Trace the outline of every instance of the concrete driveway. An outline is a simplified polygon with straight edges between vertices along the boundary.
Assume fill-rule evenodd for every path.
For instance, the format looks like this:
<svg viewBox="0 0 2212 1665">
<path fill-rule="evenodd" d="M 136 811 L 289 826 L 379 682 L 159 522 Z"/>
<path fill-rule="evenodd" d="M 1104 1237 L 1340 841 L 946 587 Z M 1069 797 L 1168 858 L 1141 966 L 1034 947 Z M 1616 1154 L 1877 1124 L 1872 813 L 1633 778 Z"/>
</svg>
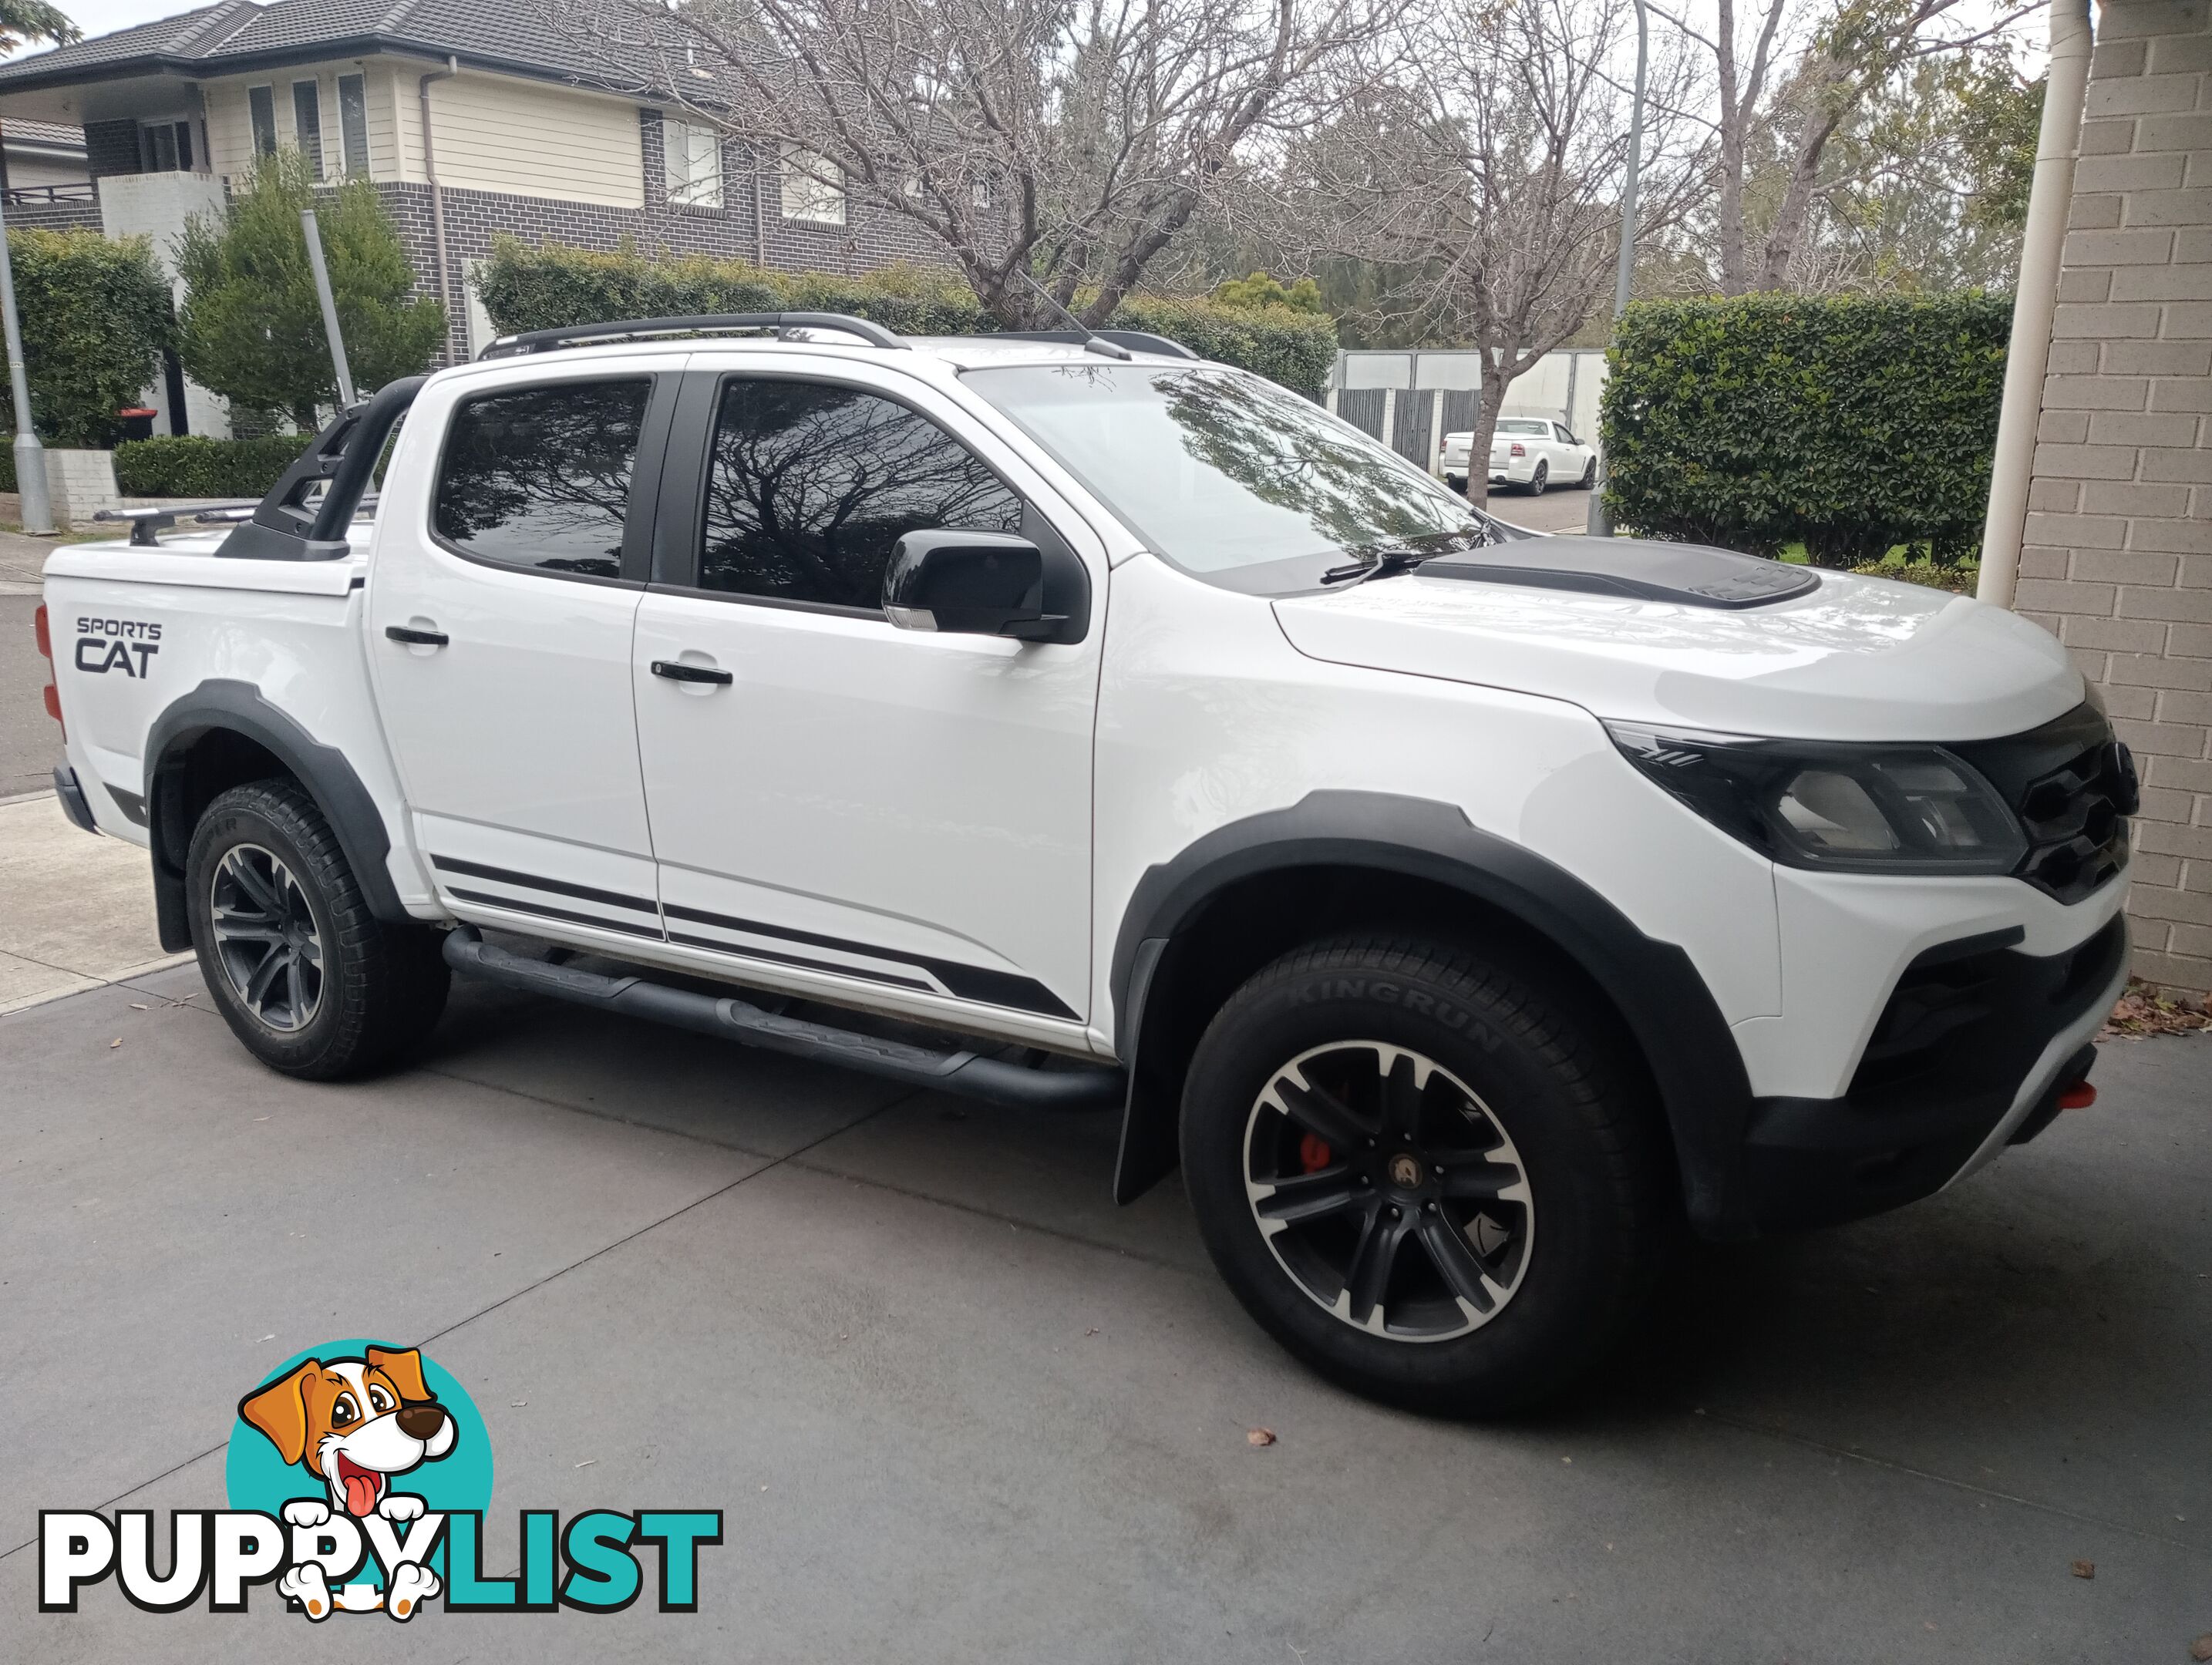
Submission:
<svg viewBox="0 0 2212 1665">
<path fill-rule="evenodd" d="M 188 965 L 0 1016 L 0 1657 L 44 1662 L 398 1656 L 509 1660 L 1516 1662 L 2178 1661 L 2212 1619 L 2212 1042 L 2177 1039 L 2107 1046 L 2100 1100 L 1952 1194 L 1845 1231 L 1693 1256 L 1635 1350 L 1583 1401 L 1508 1426 L 1430 1422 L 1370 1406 L 1308 1377 L 1254 1329 L 1212 1276 L 1172 1184 L 1126 1211 L 1108 1202 L 1112 1117 L 1022 1118 L 634 1023 L 462 987 L 427 1058 L 377 1082 L 309 1088 L 263 1072 L 234 1043 Z M 39 1508 L 220 1508 L 234 1402 L 294 1350 L 350 1334 L 418 1342 L 459 1377 L 487 1418 L 498 1471 L 485 1566 L 512 1570 L 520 1508 L 720 1507 L 727 1541 L 703 1552 L 698 1613 L 501 1618 L 428 1610 L 401 1635 L 374 1616 L 309 1629 L 261 1591 L 248 1618 L 140 1613 L 104 1584 L 70 1617 L 33 1611 Z"/>
</svg>

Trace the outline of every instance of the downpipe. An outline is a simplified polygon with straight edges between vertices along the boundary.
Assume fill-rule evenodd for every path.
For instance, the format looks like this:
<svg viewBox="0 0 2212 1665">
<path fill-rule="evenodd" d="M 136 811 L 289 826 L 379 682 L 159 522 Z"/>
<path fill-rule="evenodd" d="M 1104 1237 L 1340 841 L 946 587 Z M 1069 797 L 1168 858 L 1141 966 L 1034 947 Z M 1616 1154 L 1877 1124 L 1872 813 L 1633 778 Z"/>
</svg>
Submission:
<svg viewBox="0 0 2212 1665">
<path fill-rule="evenodd" d="M 1976 596 L 2009 609 L 2014 603 L 2039 419 L 2093 44 L 2089 0 L 2051 0 L 2049 71 L 2021 259 Z"/>
<path fill-rule="evenodd" d="M 442 954 L 453 970 L 524 992 L 543 994 L 939 1091 L 1016 1109 L 1077 1110 L 1120 1108 L 1126 1095 L 1126 1077 L 1119 1066 L 1080 1065 L 1048 1070 L 1013 1064 L 969 1050 L 939 1051 L 776 1014 L 733 996 L 719 997 L 661 984 L 637 975 L 611 976 L 520 956 L 484 941 L 477 929 L 462 925 L 447 934 Z"/>
</svg>

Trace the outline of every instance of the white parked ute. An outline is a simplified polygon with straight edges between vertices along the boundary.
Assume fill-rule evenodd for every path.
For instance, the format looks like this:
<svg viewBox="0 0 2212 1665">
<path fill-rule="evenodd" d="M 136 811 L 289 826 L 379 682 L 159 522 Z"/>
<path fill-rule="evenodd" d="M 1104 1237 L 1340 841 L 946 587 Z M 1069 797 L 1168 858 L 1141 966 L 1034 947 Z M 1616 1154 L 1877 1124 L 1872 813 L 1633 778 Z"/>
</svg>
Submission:
<svg viewBox="0 0 2212 1665">
<path fill-rule="evenodd" d="M 1518 486 L 1532 495 L 1540 495 L 1551 485 L 1566 485 L 1589 489 L 1595 483 L 1597 453 L 1560 422 L 1544 418 L 1500 416 L 1495 424 L 1488 480 L 1492 486 Z M 1474 435 L 1468 432 L 1445 434 L 1441 446 L 1438 471 L 1455 489 L 1466 489 Z"/>
<path fill-rule="evenodd" d="M 1728 1239 L 1867 1215 L 1953 1184 L 2086 1096 L 2094 1034 L 2123 983 L 2130 760 L 2057 642 L 2011 613 L 1959 597 L 1684 545 L 1519 535 L 1306 400 L 1146 336 L 903 339 L 858 319 L 796 314 L 641 322 L 506 339 L 479 362 L 391 386 L 332 425 L 248 522 L 228 532 L 61 547 L 47 562 L 45 613 L 67 748 L 57 785 L 79 825 L 150 847 L 163 944 L 195 948 L 214 999 L 243 1044 L 276 1070 L 318 1079 L 363 1073 L 401 1054 L 436 1021 L 451 969 L 1006 1104 L 1119 1114 L 1121 1200 L 1180 1166 L 1211 1254 L 1251 1315 L 1303 1360 L 1360 1390 L 1425 1408 L 1487 1412 L 1543 1396 L 1590 1364 L 1640 1310 L 1678 1224 Z M 356 513 L 377 456 L 404 414 L 372 520 Z"/>
</svg>

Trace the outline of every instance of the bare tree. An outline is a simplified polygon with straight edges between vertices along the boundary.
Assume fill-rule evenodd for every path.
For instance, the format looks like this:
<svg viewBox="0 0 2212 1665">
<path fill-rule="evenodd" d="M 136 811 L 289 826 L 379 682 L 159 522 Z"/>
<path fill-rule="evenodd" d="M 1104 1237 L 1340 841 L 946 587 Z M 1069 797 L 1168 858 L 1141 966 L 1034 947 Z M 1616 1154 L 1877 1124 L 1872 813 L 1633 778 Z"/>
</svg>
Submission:
<svg viewBox="0 0 2212 1665">
<path fill-rule="evenodd" d="M 1713 0 L 1711 15 L 1655 7 L 1711 64 L 1716 95 L 1710 110 L 1684 112 L 1709 124 L 1714 142 L 1713 235 L 1718 285 L 1728 295 L 1785 288 L 1821 260 L 1806 248 L 1820 198 L 1849 182 L 1825 165 L 1839 130 L 1878 89 L 1921 58 L 1974 48 L 1999 36 L 2034 6 L 1991 8 L 1982 0 L 1830 0 L 1809 7 L 1802 0 L 1753 0 L 1740 13 L 1736 0 Z M 1753 183 L 1763 172 L 1773 187 L 1768 203 L 1753 204 Z"/>
<path fill-rule="evenodd" d="M 1484 374 L 1468 485 L 1471 499 L 1486 501 L 1488 450 L 1499 410 L 1513 381 L 1590 319 L 1608 289 L 1617 252 L 1631 97 L 1621 74 L 1627 11 L 1604 0 L 1516 0 L 1480 8 L 1445 4 L 1427 18 L 1421 67 L 1388 93 L 1364 91 L 1357 110 L 1285 155 L 1281 198 L 1285 240 L 1301 234 L 1313 257 L 1350 256 L 1379 261 L 1394 274 L 1387 305 L 1423 319 L 1431 339 L 1467 341 L 1481 353 Z M 1680 215 L 1693 172 L 1678 153 L 1670 123 L 1647 125 L 1638 233 Z M 1682 98 L 1678 64 L 1660 54 L 1652 75 L 1667 103 Z"/>
<path fill-rule="evenodd" d="M 1243 149 L 1312 124 L 1343 80 L 1322 73 L 1350 47 L 1376 39 L 1399 0 L 592 0 L 555 10 L 562 27 L 596 35 L 613 60 L 647 67 L 643 80 L 827 191 L 920 226 L 943 244 L 977 295 L 1003 325 L 1022 328 L 1059 322 L 1030 286 L 1031 276 L 1092 325 L 1103 324 L 1171 242 Z"/>
</svg>

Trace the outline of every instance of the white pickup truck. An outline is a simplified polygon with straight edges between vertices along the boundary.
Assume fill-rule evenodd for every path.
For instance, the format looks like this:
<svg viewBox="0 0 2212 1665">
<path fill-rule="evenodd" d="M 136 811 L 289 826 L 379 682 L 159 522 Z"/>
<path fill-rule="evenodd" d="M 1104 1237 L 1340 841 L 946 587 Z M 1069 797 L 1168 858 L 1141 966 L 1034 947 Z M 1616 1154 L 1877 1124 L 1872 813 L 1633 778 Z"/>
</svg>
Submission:
<svg viewBox="0 0 2212 1665">
<path fill-rule="evenodd" d="M 1009 1104 L 1119 1112 L 1123 1200 L 1180 1165 L 1207 1245 L 1252 1316 L 1310 1364 L 1364 1391 L 1423 1408 L 1491 1411 L 1547 1395 L 1600 1357 L 1644 1303 L 1679 1224 L 1726 1239 L 1869 1214 L 1950 1185 L 2087 1096 L 2093 1035 L 2123 984 L 2130 759 L 2057 642 L 2014 615 L 1960 597 L 1689 546 L 1520 534 L 1307 401 L 1151 337 L 902 339 L 860 319 L 793 314 L 641 322 L 507 338 L 477 362 L 391 386 L 331 425 L 249 521 L 228 532 L 61 547 L 46 563 L 45 620 L 66 740 L 59 794 L 80 826 L 150 847 L 163 943 L 191 947 L 236 1036 L 273 1069 L 325 1079 L 384 1065 L 434 1024 L 451 969 Z M 361 500 L 397 423 L 373 519 Z"/>
</svg>

